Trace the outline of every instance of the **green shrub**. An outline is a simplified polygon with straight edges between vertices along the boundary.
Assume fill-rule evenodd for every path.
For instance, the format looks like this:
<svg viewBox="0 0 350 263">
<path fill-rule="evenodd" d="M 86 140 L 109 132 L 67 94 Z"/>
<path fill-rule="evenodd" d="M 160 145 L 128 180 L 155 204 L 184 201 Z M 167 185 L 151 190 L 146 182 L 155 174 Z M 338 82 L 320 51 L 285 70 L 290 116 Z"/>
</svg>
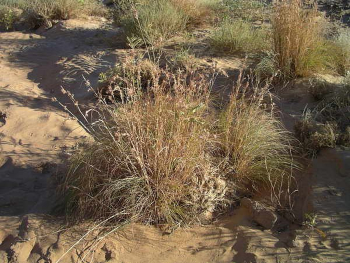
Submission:
<svg viewBox="0 0 350 263">
<path fill-rule="evenodd" d="M 256 53 L 261 52 L 268 49 L 270 44 L 269 37 L 267 30 L 259 28 L 255 28 L 250 22 L 246 22 L 242 20 L 235 20 L 225 19 L 219 28 L 215 29 L 210 39 L 211 46 L 216 50 L 220 52 L 231 53 L 243 52 L 246 53 Z"/>
</svg>

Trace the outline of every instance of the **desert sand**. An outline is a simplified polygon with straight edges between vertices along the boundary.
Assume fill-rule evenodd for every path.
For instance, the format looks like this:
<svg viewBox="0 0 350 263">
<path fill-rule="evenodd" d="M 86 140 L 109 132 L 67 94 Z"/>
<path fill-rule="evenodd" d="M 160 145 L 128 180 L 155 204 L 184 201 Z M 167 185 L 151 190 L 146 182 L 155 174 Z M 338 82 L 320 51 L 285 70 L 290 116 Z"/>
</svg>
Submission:
<svg viewBox="0 0 350 263">
<path fill-rule="evenodd" d="M 93 96 L 84 86 L 84 76 L 94 87 L 97 83 L 98 75 L 122 59 L 128 51 L 122 43 L 119 31 L 110 27 L 101 19 L 73 20 L 60 22 L 49 30 L 39 30 L 31 33 L 17 32 L 0 33 L 0 262 L 183 262 L 343 262 L 350 262 L 350 151 L 339 149 L 324 149 L 316 159 L 308 161 L 305 169 L 301 172 L 294 210 L 297 219 L 294 223 L 280 217 L 273 230 L 267 230 L 257 224 L 246 207 L 237 207 L 229 214 L 208 225 L 175 230 L 172 234 L 157 227 L 130 224 L 117 228 L 103 228 L 85 221 L 74 227 L 64 224 L 64 218 L 48 215 L 57 205 L 54 186 L 52 178 L 61 162 L 78 142 L 88 136 L 75 120 L 51 98 L 55 97 L 72 109 L 66 97 L 61 91 L 61 86 L 73 93 L 78 100 L 86 104 L 93 103 Z M 286 127 L 292 130 L 294 118 L 301 115 L 306 105 L 312 103 L 310 96 L 296 84 L 296 89 L 280 91 L 278 102 Z M 217 64 L 233 76 L 239 71 L 240 62 L 232 62 L 216 59 Z M 301 225 L 307 213 L 317 213 L 316 226 L 310 227 Z"/>
</svg>

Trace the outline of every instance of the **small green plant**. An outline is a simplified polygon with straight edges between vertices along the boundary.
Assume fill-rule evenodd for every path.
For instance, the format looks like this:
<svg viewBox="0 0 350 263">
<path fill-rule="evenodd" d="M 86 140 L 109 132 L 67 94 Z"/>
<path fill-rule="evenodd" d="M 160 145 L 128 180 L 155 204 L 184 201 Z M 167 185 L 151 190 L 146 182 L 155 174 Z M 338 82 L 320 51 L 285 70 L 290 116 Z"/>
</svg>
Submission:
<svg viewBox="0 0 350 263">
<path fill-rule="evenodd" d="M 275 57 L 276 55 L 272 52 L 271 51 L 265 53 L 257 64 L 255 68 L 255 72 L 258 78 L 261 79 L 267 79 L 279 76 L 279 71 L 276 65 L 275 61 Z"/>
<path fill-rule="evenodd" d="M 6 31 L 13 29 L 14 24 L 18 19 L 18 17 L 15 11 L 12 9 L 5 6 L 0 6 L 0 25 L 3 25 Z"/>
<path fill-rule="evenodd" d="M 305 218 L 304 225 L 305 225 L 311 228 L 315 228 L 317 224 L 317 214 L 313 213 L 307 213 L 305 214 Z"/>
<path fill-rule="evenodd" d="M 270 47 L 270 39 L 267 30 L 260 28 L 256 28 L 249 22 L 241 20 L 237 20 L 225 19 L 221 25 L 215 30 L 210 39 L 211 46 L 216 50 L 220 52 L 231 53 L 243 52 L 246 53 L 256 53 L 268 50 Z"/>
</svg>

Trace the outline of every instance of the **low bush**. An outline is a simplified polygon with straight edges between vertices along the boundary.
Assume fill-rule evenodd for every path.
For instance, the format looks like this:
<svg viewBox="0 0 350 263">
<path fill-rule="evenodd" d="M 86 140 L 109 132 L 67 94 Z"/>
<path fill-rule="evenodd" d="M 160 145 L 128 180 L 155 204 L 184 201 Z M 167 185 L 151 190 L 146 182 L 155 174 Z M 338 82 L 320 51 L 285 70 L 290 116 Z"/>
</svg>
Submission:
<svg viewBox="0 0 350 263">
<path fill-rule="evenodd" d="M 217 12 L 222 9 L 221 1 L 217 0 L 157 0 L 153 1 L 149 0 L 125 0 L 120 5 L 119 3 L 114 15 L 114 19 L 116 23 L 124 27 L 125 30 L 128 37 L 137 37 L 147 44 L 155 45 L 160 44 L 172 37 L 188 29 L 212 23 L 217 16 Z"/>
<path fill-rule="evenodd" d="M 241 20 L 235 20 L 225 19 L 220 26 L 216 29 L 214 31 L 210 38 L 210 42 L 212 47 L 219 52 L 232 53 L 257 53 L 262 52 L 270 48 L 270 40 L 269 36 L 268 31 L 261 28 L 256 28 L 249 22 Z"/>
<path fill-rule="evenodd" d="M 252 94 L 247 85 L 237 85 L 232 93 L 229 105 L 222 111 L 218 112 L 210 107 L 210 80 L 205 72 L 193 71 L 177 71 L 173 73 L 150 62 L 133 60 L 111 72 L 103 80 L 113 80 L 115 90 L 123 99 L 116 100 L 100 97 L 100 103 L 90 111 L 92 122 L 88 121 L 86 115 L 82 116 L 85 129 L 90 132 L 92 139 L 72 156 L 69 172 L 65 175 L 62 190 L 67 199 L 67 212 L 79 219 L 86 218 L 115 220 L 119 221 L 128 220 L 150 224 L 167 224 L 174 226 L 202 221 L 214 212 L 222 209 L 228 204 L 232 204 L 239 187 L 245 188 L 248 184 L 257 187 L 262 184 L 267 185 L 272 180 L 280 180 L 291 171 L 292 161 L 290 153 L 289 136 L 283 129 L 280 122 L 274 116 L 273 111 L 263 107 L 267 92 L 260 92 L 257 88 Z M 131 65 L 128 69 L 124 65 Z"/>
<path fill-rule="evenodd" d="M 316 122 L 311 115 L 305 115 L 301 120 L 297 121 L 294 127 L 295 133 L 297 137 L 301 143 L 303 151 L 307 154 L 311 156 L 316 154 L 323 148 L 333 148 L 336 146 L 338 137 L 337 125 L 335 123 L 327 122 L 324 124 Z"/>
</svg>

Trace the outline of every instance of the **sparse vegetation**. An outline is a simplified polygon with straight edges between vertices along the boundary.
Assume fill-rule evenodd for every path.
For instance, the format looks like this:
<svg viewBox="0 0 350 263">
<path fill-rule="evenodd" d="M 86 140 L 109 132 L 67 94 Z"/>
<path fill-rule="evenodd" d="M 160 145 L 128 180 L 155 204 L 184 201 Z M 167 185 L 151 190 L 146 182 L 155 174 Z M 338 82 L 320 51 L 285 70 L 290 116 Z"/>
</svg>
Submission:
<svg viewBox="0 0 350 263">
<path fill-rule="evenodd" d="M 306 112 L 301 120 L 298 121 L 295 125 L 295 134 L 302 144 L 304 152 L 312 156 L 316 154 L 323 148 L 334 148 L 336 145 L 338 135 L 337 132 L 337 127 L 335 123 L 328 122 L 324 124 L 316 122 L 310 112 Z"/>
<path fill-rule="evenodd" d="M 332 262 L 346 260 L 349 255 L 347 248 L 346 213 L 350 208 L 346 195 L 349 170 L 347 163 L 350 149 L 350 67 L 349 28 L 327 17 L 326 1 L 304 0 L 0 0 L 0 31 L 0 47 L 0 109 L 0 175 L 0 190 L 0 218 L 6 231 L 1 232 L 0 259 L 7 262 L 128 262 L 141 261 L 154 262 L 179 260 L 184 262 L 211 261 L 223 262 L 260 261 L 296 262 L 312 260 Z M 194 225 L 193 229 L 170 235 L 177 227 Z"/>
<path fill-rule="evenodd" d="M 342 54 L 341 52 L 343 63 L 344 71 L 347 72 L 350 70 L 350 44 L 349 46 L 350 40 L 350 34 L 349 30 L 343 28 L 339 30 L 339 34 L 337 38 L 336 39 L 336 44 L 340 47 Z"/>
<path fill-rule="evenodd" d="M 217 16 L 217 12 L 223 11 L 223 7 L 220 0 L 170 0 L 174 6 L 183 12 L 188 18 L 187 27 L 190 28 L 194 28 L 199 26 L 211 24 Z"/>
<path fill-rule="evenodd" d="M 1 0 L 0 4 L 6 6 L 12 10 L 12 7 L 23 11 L 20 17 L 20 20 L 31 28 L 37 28 L 41 26 L 45 26 L 50 27 L 53 20 L 65 20 L 70 18 L 74 18 L 80 16 L 87 15 L 85 16 L 92 15 L 101 16 L 106 15 L 107 12 L 105 8 L 102 3 L 96 0 L 35 0 L 31 1 L 9 0 Z"/>
<path fill-rule="evenodd" d="M 321 149 L 325 147 L 333 148 L 337 145 L 344 146 L 350 146 L 349 134 L 350 120 L 349 118 L 350 114 L 349 108 L 350 104 L 350 86 L 346 77 L 341 85 L 331 85 L 325 81 L 315 81 L 311 90 L 313 97 L 321 102 L 313 109 L 306 111 L 302 119 L 296 123 L 295 128 L 297 138 L 301 141 L 304 148 L 308 153 L 315 154 Z"/>
<path fill-rule="evenodd" d="M 127 7 L 133 9 L 133 12 L 130 12 L 123 17 L 120 22 L 125 29 L 126 33 L 129 37 L 139 37 L 145 42 L 154 45 L 160 43 L 185 30 L 188 19 L 186 15 L 177 8 L 168 0 L 158 0 L 154 1 L 144 1 L 138 4 L 132 4 Z"/>
</svg>

